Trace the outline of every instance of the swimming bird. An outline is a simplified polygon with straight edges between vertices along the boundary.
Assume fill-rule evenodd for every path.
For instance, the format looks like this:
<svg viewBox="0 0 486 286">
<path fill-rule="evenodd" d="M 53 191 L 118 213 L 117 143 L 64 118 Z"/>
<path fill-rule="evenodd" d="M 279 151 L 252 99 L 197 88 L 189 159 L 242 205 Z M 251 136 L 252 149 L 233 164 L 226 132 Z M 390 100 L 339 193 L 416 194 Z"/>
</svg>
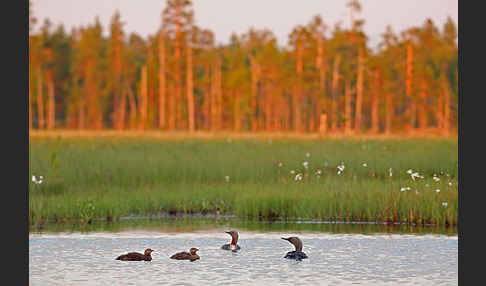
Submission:
<svg viewBox="0 0 486 286">
<path fill-rule="evenodd" d="M 152 260 L 151 253 L 155 250 L 153 250 L 149 248 L 145 250 L 144 254 L 143 254 L 136 252 L 132 252 L 118 256 L 116 259 L 117 260 L 128 261 L 150 261 Z"/>
<path fill-rule="evenodd" d="M 238 232 L 233 230 L 231 231 L 224 232 L 231 235 L 232 239 L 231 243 L 223 245 L 221 248 L 225 250 L 230 250 L 234 252 L 235 252 L 241 249 L 239 245 L 237 245 L 238 237 Z"/>
<path fill-rule="evenodd" d="M 180 252 L 175 254 L 170 257 L 171 259 L 184 260 L 189 260 L 192 262 L 201 258 L 195 253 L 200 249 L 195 248 L 191 248 L 189 251 L 189 253 L 187 252 Z"/>
<path fill-rule="evenodd" d="M 288 241 L 295 246 L 295 251 L 291 251 L 286 254 L 284 258 L 293 259 L 298 260 L 299 261 L 303 259 L 308 258 L 307 255 L 303 252 L 302 251 L 302 247 L 303 245 L 301 240 L 297 237 L 291 237 L 287 238 L 281 238 Z"/>
</svg>

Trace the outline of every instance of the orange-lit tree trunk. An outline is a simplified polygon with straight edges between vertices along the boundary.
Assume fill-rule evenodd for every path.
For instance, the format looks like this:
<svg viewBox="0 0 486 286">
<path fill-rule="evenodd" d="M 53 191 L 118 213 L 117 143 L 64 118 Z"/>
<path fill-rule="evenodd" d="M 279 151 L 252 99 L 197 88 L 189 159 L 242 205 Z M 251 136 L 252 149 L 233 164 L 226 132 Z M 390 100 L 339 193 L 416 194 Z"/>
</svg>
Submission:
<svg viewBox="0 0 486 286">
<path fill-rule="evenodd" d="M 436 112 L 435 115 L 437 122 L 437 129 L 439 130 L 443 130 L 444 126 L 444 99 L 445 95 L 444 94 L 444 90 L 442 89 L 439 93 L 437 100 Z"/>
<path fill-rule="evenodd" d="M 385 96 L 386 106 L 385 128 L 385 133 L 389 135 L 390 133 L 391 135 L 392 127 L 392 121 L 394 114 L 394 110 L 392 94 L 390 92 L 386 92 Z"/>
<path fill-rule="evenodd" d="M 363 95 L 364 87 L 363 89 L 364 81 L 364 60 L 365 62 L 363 47 L 359 47 L 358 61 L 358 65 L 356 93 L 356 99 L 355 122 L 355 129 L 357 132 L 361 132 L 362 110 Z"/>
<path fill-rule="evenodd" d="M 267 132 L 272 130 L 272 117 L 273 119 L 272 112 L 273 98 L 271 89 L 270 84 L 266 83 L 264 88 L 265 94 L 264 101 L 265 99 L 264 106 L 265 114 L 264 120 L 265 124 L 265 129 Z"/>
<path fill-rule="evenodd" d="M 425 80 L 423 80 L 422 83 L 420 95 L 420 102 L 418 110 L 418 119 L 419 129 L 423 132 L 427 127 L 427 111 L 426 106 L 427 90 L 428 86 Z"/>
<path fill-rule="evenodd" d="M 447 136 L 450 132 L 450 122 L 451 118 L 450 105 L 450 91 L 448 83 L 445 79 L 443 83 L 444 101 L 444 107 L 443 126 L 443 133 Z"/>
<path fill-rule="evenodd" d="M 37 92 L 37 103 L 38 113 L 37 111 L 38 117 L 38 128 L 41 129 L 45 129 L 44 112 L 43 89 L 42 80 L 42 71 L 40 67 L 39 66 L 38 72 L 37 87 L 38 91 Z"/>
<path fill-rule="evenodd" d="M 84 99 L 81 99 L 79 104 L 78 121 L 78 129 L 82 130 L 85 129 L 85 117 L 86 119 L 85 110 L 85 103 Z"/>
<path fill-rule="evenodd" d="M 234 130 L 235 132 L 239 132 L 241 129 L 242 125 L 241 106 L 241 96 L 239 91 L 235 91 L 233 94 L 234 98 L 234 107 L 233 105 L 234 111 L 233 113 L 234 117 Z"/>
<path fill-rule="evenodd" d="M 379 116 L 378 112 L 379 104 L 379 100 L 381 83 L 381 79 L 380 72 L 378 68 L 375 68 L 374 73 L 374 82 L 373 95 L 371 105 L 371 132 L 374 133 L 378 133 L 379 131 Z"/>
<path fill-rule="evenodd" d="M 303 49 L 300 43 L 299 43 L 296 50 L 297 56 L 296 68 L 297 74 L 297 79 L 296 86 L 294 92 L 294 99 L 293 104 L 294 112 L 294 129 L 297 133 L 302 131 L 302 122 L 301 105 L 302 95 L 303 73 Z"/>
<path fill-rule="evenodd" d="M 258 125 L 258 121 L 257 114 L 258 116 L 257 107 L 258 89 L 258 85 L 260 70 L 259 66 L 255 59 L 252 55 L 250 55 L 251 77 L 251 112 L 251 129 L 253 132 L 257 131 Z"/>
<path fill-rule="evenodd" d="M 166 126 L 166 116 L 165 112 L 166 98 L 166 85 L 165 68 L 166 70 L 165 63 L 165 35 L 162 28 L 159 34 L 159 101 L 158 99 L 159 107 L 159 128 L 163 130 Z"/>
<path fill-rule="evenodd" d="M 195 112 L 194 108 L 195 104 L 194 105 L 193 84 L 193 73 L 192 52 L 192 48 L 190 44 L 188 44 L 186 53 L 187 69 L 186 75 L 187 97 L 188 118 L 189 126 L 189 131 L 194 133 L 195 129 Z"/>
<path fill-rule="evenodd" d="M 212 91 L 212 75 L 211 71 L 210 64 L 206 63 L 204 66 L 204 72 L 206 81 L 203 88 L 204 90 L 204 96 L 202 110 L 203 108 L 203 125 L 206 130 L 210 130 L 211 124 L 211 113 Z"/>
<path fill-rule="evenodd" d="M 212 76 L 212 93 L 211 98 L 212 96 L 211 105 L 211 130 L 220 130 L 222 127 L 222 102 L 221 79 L 221 62 L 218 57 L 214 65 Z"/>
<path fill-rule="evenodd" d="M 180 110 L 182 96 L 181 95 L 182 90 L 181 71 L 181 66 L 182 33 L 181 29 L 182 29 L 180 10 L 181 7 L 178 5 L 176 6 L 175 25 L 175 41 L 174 46 L 175 50 L 174 57 L 175 55 L 174 72 L 174 80 L 175 96 L 171 112 L 171 114 L 174 118 L 170 119 L 172 124 L 168 127 L 173 130 L 180 124 L 181 118 L 181 110 Z"/>
<path fill-rule="evenodd" d="M 320 126 L 321 122 L 320 121 L 322 112 L 322 108 L 326 105 L 326 81 L 325 79 L 327 70 L 324 59 L 324 40 L 321 34 L 319 32 L 318 37 L 318 42 L 317 47 L 318 51 L 316 60 L 316 64 L 319 70 L 319 96 L 317 100 L 316 109 L 317 110 L 315 119 L 316 121 L 316 126 Z"/>
<path fill-rule="evenodd" d="M 55 97 L 54 86 L 52 70 L 47 73 L 47 81 L 48 101 L 48 109 L 47 128 L 50 129 L 54 129 L 55 127 Z"/>
<path fill-rule="evenodd" d="M 139 107 L 140 111 L 139 112 L 140 116 L 139 127 L 140 130 L 144 130 L 146 128 L 147 114 L 147 67 L 145 64 L 142 69 L 140 88 L 140 102 Z"/>
<path fill-rule="evenodd" d="M 413 59 L 414 61 L 413 47 L 410 41 L 407 46 L 406 72 L 406 77 L 405 81 L 406 85 L 406 99 L 408 104 L 407 113 L 408 118 L 407 129 L 410 130 L 415 127 L 416 109 L 416 101 L 413 96 L 412 84 L 413 78 Z"/>
<path fill-rule="evenodd" d="M 132 89 L 127 83 L 127 89 L 126 89 L 129 105 L 129 128 L 133 130 L 134 129 L 136 128 L 137 107 L 136 104 L 135 97 L 132 91 Z"/>
<path fill-rule="evenodd" d="M 339 71 L 339 67 L 341 59 L 341 55 L 337 55 L 334 61 L 333 69 L 332 86 L 331 110 L 330 114 L 331 126 L 331 130 L 336 132 L 337 128 L 337 99 L 338 95 L 339 77 L 340 79 Z"/>
<path fill-rule="evenodd" d="M 350 134 L 352 130 L 352 108 L 351 104 L 352 96 L 353 91 L 351 89 L 351 85 L 349 80 L 345 80 L 345 123 L 344 130 L 346 134 Z"/>
</svg>

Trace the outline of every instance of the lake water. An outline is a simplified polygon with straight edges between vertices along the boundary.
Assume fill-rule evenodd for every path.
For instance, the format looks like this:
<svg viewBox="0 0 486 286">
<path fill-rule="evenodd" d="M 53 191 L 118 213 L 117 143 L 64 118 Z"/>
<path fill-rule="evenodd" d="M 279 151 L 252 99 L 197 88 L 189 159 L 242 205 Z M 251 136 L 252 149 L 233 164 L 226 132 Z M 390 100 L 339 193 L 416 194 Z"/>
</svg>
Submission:
<svg viewBox="0 0 486 286">
<path fill-rule="evenodd" d="M 29 285 L 458 285 L 458 235 L 426 228 L 414 231 L 394 230 L 383 231 L 384 225 L 352 224 L 327 224 L 312 222 L 274 223 L 252 223 L 230 220 L 217 221 L 204 219 L 188 220 L 156 219 L 107 224 L 95 224 L 87 229 L 55 225 L 42 230 L 31 230 L 29 236 Z M 284 259 L 286 252 L 293 250 L 293 246 L 280 237 L 300 236 L 304 246 L 303 251 L 310 257 L 300 262 Z M 133 251 L 142 252 L 147 248 L 155 249 L 150 262 L 115 261 L 118 255 Z M 238 229 L 240 236 L 238 244 L 243 248 L 237 253 L 221 250 L 220 246 L 230 241 L 230 236 L 223 232 L 230 229 Z M 192 247 L 199 248 L 200 260 L 194 262 L 171 260 L 168 256 L 180 251 L 186 251 Z"/>
</svg>

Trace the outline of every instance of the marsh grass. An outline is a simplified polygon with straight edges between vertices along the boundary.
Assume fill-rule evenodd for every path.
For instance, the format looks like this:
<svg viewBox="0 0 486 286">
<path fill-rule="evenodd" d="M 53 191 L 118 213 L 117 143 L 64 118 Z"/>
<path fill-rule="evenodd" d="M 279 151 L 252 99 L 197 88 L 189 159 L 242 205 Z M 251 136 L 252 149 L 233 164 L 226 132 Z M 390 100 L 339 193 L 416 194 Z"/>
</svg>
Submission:
<svg viewBox="0 0 486 286">
<path fill-rule="evenodd" d="M 143 215 L 158 213 L 180 214 L 203 213 L 233 214 L 243 218 L 283 219 L 312 218 L 334 221 L 403 222 L 420 224 L 457 225 L 457 139 L 310 139 L 304 140 L 293 138 L 185 138 L 181 140 L 167 140 L 163 138 L 113 137 L 96 138 L 58 137 L 30 138 L 30 175 L 44 175 L 43 184 L 29 183 L 29 219 L 31 224 L 41 223 L 47 219 L 58 221 L 74 219 L 89 223 L 94 217 L 111 219 L 134 214 Z M 406 171 L 410 169 L 425 177 L 414 180 Z M 339 175 L 338 168 L 341 164 L 345 167 Z M 296 180 L 296 174 L 301 174 L 302 180 Z M 399 191 L 407 186 L 411 190 Z M 440 181 L 432 180 L 435 174 Z"/>
</svg>

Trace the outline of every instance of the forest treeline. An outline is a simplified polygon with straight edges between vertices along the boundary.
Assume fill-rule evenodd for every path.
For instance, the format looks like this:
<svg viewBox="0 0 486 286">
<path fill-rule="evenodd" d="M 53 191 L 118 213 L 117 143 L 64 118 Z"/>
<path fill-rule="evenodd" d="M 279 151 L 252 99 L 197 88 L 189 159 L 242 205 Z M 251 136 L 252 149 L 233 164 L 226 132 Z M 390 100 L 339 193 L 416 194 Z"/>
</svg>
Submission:
<svg viewBox="0 0 486 286">
<path fill-rule="evenodd" d="M 160 28 L 145 39 L 136 33 L 124 33 L 124 23 L 119 12 L 115 11 L 109 27 L 109 36 L 103 36 L 103 29 L 97 17 L 92 24 L 74 28 L 68 33 L 61 24 L 55 28 L 47 18 L 41 25 L 35 17 L 35 7 L 29 6 L 29 129 L 83 129 L 148 130 L 267 131 L 370 133 L 386 133 L 434 130 L 447 134 L 457 128 L 458 93 L 458 63 L 457 26 L 450 17 L 442 27 L 437 27 L 430 18 L 422 24 L 397 33 L 387 26 L 376 49 L 371 49 L 367 44 L 367 36 L 363 30 L 364 20 L 360 18 L 361 4 L 356 0 L 348 1 L 349 23 L 337 22 L 331 28 L 319 14 L 310 19 L 306 25 L 297 25 L 290 33 L 286 47 L 278 46 L 275 35 L 268 29 L 251 28 L 245 33 L 232 35 L 229 44 L 216 44 L 213 32 L 195 25 L 192 3 L 188 0 L 167 0 L 166 7 L 162 12 Z M 39 32 L 32 32 L 38 24 Z"/>
</svg>

